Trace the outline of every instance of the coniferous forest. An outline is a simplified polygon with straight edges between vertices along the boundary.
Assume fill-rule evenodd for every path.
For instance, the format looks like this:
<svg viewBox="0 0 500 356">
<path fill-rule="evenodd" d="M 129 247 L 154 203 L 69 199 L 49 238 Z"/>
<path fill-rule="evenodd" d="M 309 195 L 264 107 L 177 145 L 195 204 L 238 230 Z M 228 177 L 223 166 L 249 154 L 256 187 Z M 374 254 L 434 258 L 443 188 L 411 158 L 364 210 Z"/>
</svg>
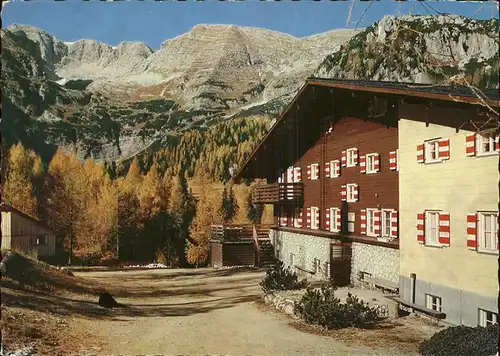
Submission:
<svg viewBox="0 0 500 356">
<path fill-rule="evenodd" d="M 204 265 L 209 261 L 210 224 L 259 222 L 261 214 L 257 214 L 250 198 L 253 183 L 233 184 L 229 168 L 235 164 L 240 164 L 267 130 L 267 120 L 238 119 L 223 122 L 205 131 L 187 131 L 176 137 L 168 146 L 154 152 L 145 152 L 121 164 L 97 163 L 89 158 L 82 162 L 71 149 L 60 147 L 46 163 L 33 151 L 19 143 L 11 146 L 2 145 L 2 194 L 4 202 L 46 223 L 56 234 L 56 256 L 54 262 L 59 264 L 140 263 L 158 262 L 173 266 Z M 269 222 L 273 215 L 268 213 L 261 218 Z"/>
</svg>

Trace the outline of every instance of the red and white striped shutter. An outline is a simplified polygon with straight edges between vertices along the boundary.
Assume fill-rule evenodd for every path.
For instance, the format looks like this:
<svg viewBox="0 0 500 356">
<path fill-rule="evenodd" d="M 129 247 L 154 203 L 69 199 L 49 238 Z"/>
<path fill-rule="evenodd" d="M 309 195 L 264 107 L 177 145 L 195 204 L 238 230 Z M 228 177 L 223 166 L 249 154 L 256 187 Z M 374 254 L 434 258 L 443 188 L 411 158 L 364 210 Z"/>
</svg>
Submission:
<svg viewBox="0 0 500 356">
<path fill-rule="evenodd" d="M 294 174 L 293 167 L 291 167 L 287 169 L 287 183 L 291 183 L 293 182 L 293 178 Z"/>
<path fill-rule="evenodd" d="M 315 218 L 316 220 L 316 228 L 319 229 L 320 227 L 320 209 L 316 207 L 315 210 L 316 208 L 316 214 Z"/>
<path fill-rule="evenodd" d="M 360 173 L 366 173 L 366 156 L 364 155 L 360 157 Z"/>
<path fill-rule="evenodd" d="M 389 169 L 392 170 L 397 170 L 397 155 L 396 151 L 391 151 L 389 154 Z"/>
<path fill-rule="evenodd" d="M 450 244 L 450 214 L 446 212 L 442 212 L 440 213 L 439 214 L 439 243 L 449 246 Z"/>
<path fill-rule="evenodd" d="M 354 201 L 359 201 L 359 186 L 356 184 L 354 184 L 354 191 L 353 193 L 354 197 Z"/>
<path fill-rule="evenodd" d="M 302 178 L 301 173 L 301 169 L 300 167 L 296 167 L 295 170 L 295 178 L 296 182 L 301 182 Z"/>
<path fill-rule="evenodd" d="M 320 164 L 317 164 L 314 166 L 316 171 L 316 176 L 318 180 L 320 177 Z"/>
<path fill-rule="evenodd" d="M 342 201 L 346 201 L 347 199 L 347 192 L 346 185 L 342 185 L 341 187 L 341 191 Z"/>
<path fill-rule="evenodd" d="M 391 237 L 393 238 L 397 238 L 398 236 L 398 213 L 396 210 L 392 210 L 394 211 L 391 211 Z"/>
<path fill-rule="evenodd" d="M 474 134 L 470 134 L 466 136 L 465 140 L 466 156 L 475 156 L 476 152 L 475 143 L 476 145 L 476 135 Z"/>
<path fill-rule="evenodd" d="M 331 162 L 327 162 L 326 164 L 325 162 L 325 178 L 330 178 L 330 172 L 332 163 Z"/>
<path fill-rule="evenodd" d="M 425 217 L 424 213 L 418 213 L 417 216 L 417 226 L 416 224 L 417 230 L 417 241 L 422 244 L 424 244 L 425 239 L 424 228 L 424 221 Z"/>
<path fill-rule="evenodd" d="M 335 168 L 335 173 L 337 177 L 339 177 L 341 173 L 340 163 L 337 159 L 336 162 L 335 166 L 334 164 Z"/>
<path fill-rule="evenodd" d="M 309 207 L 307 208 L 306 221 L 306 226 L 307 228 L 311 228 L 311 207 Z"/>
<path fill-rule="evenodd" d="M 325 214 L 325 230 L 330 231 L 331 231 L 330 226 L 330 214 L 331 208 L 327 208 Z"/>
<path fill-rule="evenodd" d="M 375 172 L 379 172 L 380 170 L 380 155 L 379 153 L 375 153 L 374 162 L 374 166 Z"/>
<path fill-rule="evenodd" d="M 381 211 L 379 210 L 375 210 L 374 213 L 374 232 L 376 237 L 380 237 L 381 235 Z"/>
<path fill-rule="evenodd" d="M 341 211 L 340 209 L 336 209 L 336 225 L 337 229 L 336 232 L 342 231 L 341 230 Z"/>
<path fill-rule="evenodd" d="M 366 235 L 366 231 L 367 227 L 366 222 L 366 209 L 361 209 L 360 214 L 361 229 L 360 227 L 361 234 Z"/>
<path fill-rule="evenodd" d="M 354 165 L 358 165 L 358 148 L 354 148 L 353 159 L 354 161 Z"/>
<path fill-rule="evenodd" d="M 303 226 L 303 211 L 301 208 L 300 210 L 298 222 L 299 227 L 302 228 Z"/>
<path fill-rule="evenodd" d="M 498 133 L 495 138 L 495 150 L 496 152 L 500 152 L 500 136 Z"/>
<path fill-rule="evenodd" d="M 476 250 L 477 248 L 477 216 L 474 212 L 474 214 L 467 214 L 466 222 L 467 224 L 467 230 L 466 228 L 467 236 L 467 246 L 469 249 Z"/>
<path fill-rule="evenodd" d="M 417 146 L 417 163 L 424 163 L 424 144 L 420 144 L 418 145 Z"/>
<path fill-rule="evenodd" d="M 341 164 L 344 168 L 346 166 L 347 162 L 347 154 L 345 150 L 343 152 L 342 150 L 341 157 Z"/>
<path fill-rule="evenodd" d="M 445 160 L 450 159 L 450 140 L 448 139 L 443 139 L 439 140 L 439 157 L 441 160 Z"/>
<path fill-rule="evenodd" d="M 311 180 L 311 165 L 308 165 L 307 168 L 307 179 L 310 180 Z"/>
</svg>

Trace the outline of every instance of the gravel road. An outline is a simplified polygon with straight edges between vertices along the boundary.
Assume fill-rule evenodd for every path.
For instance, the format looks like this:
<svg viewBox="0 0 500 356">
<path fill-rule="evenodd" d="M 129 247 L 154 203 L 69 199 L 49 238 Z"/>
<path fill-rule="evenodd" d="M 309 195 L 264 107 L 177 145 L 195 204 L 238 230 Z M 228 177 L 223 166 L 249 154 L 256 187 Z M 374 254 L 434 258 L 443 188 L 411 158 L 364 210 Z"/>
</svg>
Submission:
<svg viewBox="0 0 500 356">
<path fill-rule="evenodd" d="M 74 323 L 100 338 L 107 345 L 99 354 L 127 355 L 148 354 L 177 355 L 319 355 L 402 355 L 399 351 L 388 348 L 374 348 L 346 344 L 333 338 L 300 331 L 290 325 L 290 318 L 262 307 L 256 302 L 263 295 L 258 284 L 265 272 L 254 270 L 220 270 L 208 269 L 172 270 L 158 270 L 101 272 L 79 272 L 74 274 L 93 279 L 106 286 L 119 302 L 126 304 L 128 308 L 114 309 L 112 318 L 93 319 L 89 318 L 76 318 Z"/>
</svg>

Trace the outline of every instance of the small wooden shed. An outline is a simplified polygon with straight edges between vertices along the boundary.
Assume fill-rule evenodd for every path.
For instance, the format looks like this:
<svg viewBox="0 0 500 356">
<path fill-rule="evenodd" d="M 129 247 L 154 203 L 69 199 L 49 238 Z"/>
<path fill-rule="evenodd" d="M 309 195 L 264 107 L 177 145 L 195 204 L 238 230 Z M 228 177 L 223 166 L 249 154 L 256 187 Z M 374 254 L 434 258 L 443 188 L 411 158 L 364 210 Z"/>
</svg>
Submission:
<svg viewBox="0 0 500 356">
<path fill-rule="evenodd" d="M 52 230 L 40 221 L 9 205 L 5 204 L 0 204 L 1 218 L 1 233 L 2 239 L 1 246 L 2 250 L 16 250 L 28 253 L 35 251 L 39 257 L 49 257 L 55 255 L 55 236 Z"/>
</svg>

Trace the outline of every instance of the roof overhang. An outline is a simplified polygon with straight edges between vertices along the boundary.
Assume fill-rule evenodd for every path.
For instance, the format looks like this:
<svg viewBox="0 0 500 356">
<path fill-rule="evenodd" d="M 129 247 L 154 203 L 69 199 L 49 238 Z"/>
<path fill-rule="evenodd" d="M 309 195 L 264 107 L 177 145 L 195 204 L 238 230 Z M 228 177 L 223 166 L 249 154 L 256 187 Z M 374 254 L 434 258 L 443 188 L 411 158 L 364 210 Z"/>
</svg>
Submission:
<svg viewBox="0 0 500 356">
<path fill-rule="evenodd" d="M 298 111 L 300 105 L 300 101 L 304 96 L 309 94 L 316 87 L 329 88 L 333 91 L 338 90 L 344 92 L 349 92 L 361 94 L 363 93 L 375 95 L 381 95 L 400 99 L 409 98 L 422 99 L 432 101 L 436 101 L 447 102 L 452 105 L 464 106 L 475 105 L 479 107 L 490 107 L 497 111 L 500 106 L 500 101 L 498 98 L 498 93 L 488 92 L 491 96 L 487 98 L 476 96 L 469 87 L 430 85 L 408 83 L 386 82 L 356 81 L 358 80 L 338 80 L 315 78 L 308 78 L 305 83 L 299 90 L 293 99 L 279 115 L 277 120 L 243 164 L 238 170 L 234 177 L 236 182 L 244 178 L 259 178 L 254 175 L 250 176 L 246 174 L 249 169 L 249 166 L 257 164 L 259 160 L 265 157 L 269 159 L 269 154 L 263 154 L 267 147 L 271 147 L 273 138 L 275 139 L 279 130 L 283 130 L 287 125 L 288 129 L 293 124 L 297 125 L 299 122 L 292 122 L 300 118 L 299 114 L 294 115 L 294 111 Z"/>
</svg>

